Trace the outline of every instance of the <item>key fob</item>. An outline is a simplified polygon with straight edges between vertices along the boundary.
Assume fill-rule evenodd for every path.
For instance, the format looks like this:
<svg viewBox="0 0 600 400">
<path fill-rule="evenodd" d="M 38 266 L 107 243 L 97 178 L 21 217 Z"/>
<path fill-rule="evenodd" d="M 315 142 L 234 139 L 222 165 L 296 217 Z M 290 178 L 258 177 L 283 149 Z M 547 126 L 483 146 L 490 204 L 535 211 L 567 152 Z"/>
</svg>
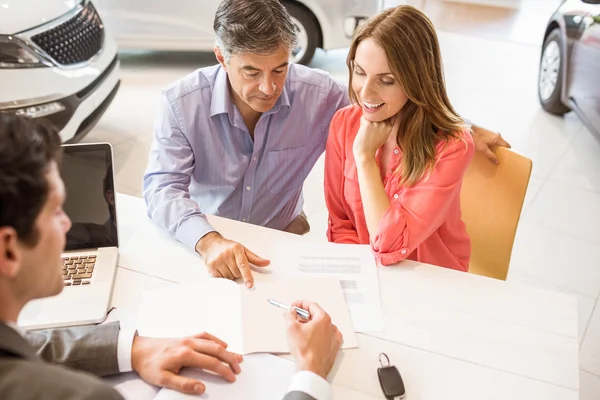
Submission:
<svg viewBox="0 0 600 400">
<path fill-rule="evenodd" d="M 405 389 L 403 381 L 400 374 L 398 370 L 395 366 L 389 364 L 389 359 L 388 361 L 388 365 L 384 367 L 382 362 L 382 368 L 378 368 L 378 376 L 381 387 L 384 395 L 388 400 L 401 399 L 405 396 Z M 387 357 L 384 353 L 383 356 Z"/>
</svg>

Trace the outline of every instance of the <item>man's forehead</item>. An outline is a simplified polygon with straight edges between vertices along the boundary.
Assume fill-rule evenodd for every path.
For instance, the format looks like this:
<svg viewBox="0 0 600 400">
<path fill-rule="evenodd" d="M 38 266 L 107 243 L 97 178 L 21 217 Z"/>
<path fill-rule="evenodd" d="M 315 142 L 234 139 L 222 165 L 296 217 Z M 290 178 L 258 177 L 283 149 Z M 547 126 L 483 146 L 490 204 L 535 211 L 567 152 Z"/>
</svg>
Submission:
<svg viewBox="0 0 600 400">
<path fill-rule="evenodd" d="M 285 51 L 279 51 L 277 52 L 263 55 L 248 53 L 243 53 L 235 55 L 234 57 L 238 63 L 240 68 L 247 69 L 269 70 L 283 67 L 287 65 L 289 61 L 289 52 Z"/>
<path fill-rule="evenodd" d="M 247 63 L 240 64 L 240 68 L 244 70 L 256 71 L 263 70 L 271 70 L 278 69 L 286 67 L 289 63 L 287 61 L 278 65 L 272 66 L 268 65 L 264 65 Z"/>
<path fill-rule="evenodd" d="M 59 172 L 58 165 L 54 162 L 49 166 L 49 169 L 46 175 L 48 180 L 49 186 L 49 200 L 54 203 L 61 203 L 65 197 L 65 187 Z"/>
</svg>

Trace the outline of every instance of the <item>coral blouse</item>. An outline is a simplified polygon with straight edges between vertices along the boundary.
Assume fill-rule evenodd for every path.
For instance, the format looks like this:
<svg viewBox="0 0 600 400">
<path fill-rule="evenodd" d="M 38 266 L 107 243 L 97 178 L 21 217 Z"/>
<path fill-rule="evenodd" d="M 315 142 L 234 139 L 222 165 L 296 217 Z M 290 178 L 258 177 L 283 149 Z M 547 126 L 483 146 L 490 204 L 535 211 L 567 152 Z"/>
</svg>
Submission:
<svg viewBox="0 0 600 400">
<path fill-rule="evenodd" d="M 389 167 L 383 183 L 391 204 L 379 223 L 378 232 L 374 238 L 370 238 L 363 210 L 356 167 L 352 151 L 353 143 L 359 129 L 362 109 L 356 106 L 349 106 L 337 111 L 332 120 L 326 150 L 325 173 L 325 199 L 329 211 L 328 232 L 329 241 L 339 243 L 370 244 L 377 260 L 383 265 L 389 265 L 408 259 L 463 271 L 468 271 L 471 247 L 465 225 L 461 219 L 460 194 L 463 176 L 474 154 L 473 140 L 469 132 L 462 132 L 459 138 L 441 142 L 437 145 L 436 160 L 434 169 L 412 187 L 400 185 L 400 177 L 394 172 L 401 163 L 403 154 L 400 148 L 394 149 L 389 162 Z"/>
</svg>

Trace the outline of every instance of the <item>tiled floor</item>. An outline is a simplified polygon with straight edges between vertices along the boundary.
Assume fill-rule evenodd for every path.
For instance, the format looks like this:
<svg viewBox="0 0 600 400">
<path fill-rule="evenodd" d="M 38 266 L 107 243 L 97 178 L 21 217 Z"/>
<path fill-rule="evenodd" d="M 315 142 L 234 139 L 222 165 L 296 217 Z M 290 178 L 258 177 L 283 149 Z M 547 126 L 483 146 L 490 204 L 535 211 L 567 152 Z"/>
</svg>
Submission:
<svg viewBox="0 0 600 400">
<path fill-rule="evenodd" d="M 538 104 L 536 92 L 537 68 L 540 48 L 537 40 L 519 40 L 527 36 L 522 28 L 506 29 L 503 35 L 494 36 L 488 25 L 486 33 L 475 37 L 472 30 L 447 23 L 445 28 L 459 33 L 440 32 L 440 36 L 450 96 L 457 109 L 480 125 L 500 131 L 516 151 L 534 159 L 533 174 L 515 244 L 509 280 L 577 295 L 579 302 L 581 400 L 600 400 L 600 308 L 597 303 L 600 290 L 600 144 L 573 114 L 558 118 L 544 113 Z M 122 87 L 116 99 L 95 129 L 85 138 L 84 142 L 109 141 L 115 146 L 118 191 L 134 195 L 141 195 L 141 181 L 152 136 L 152 124 L 157 111 L 160 90 L 170 82 L 199 67 L 214 63 L 213 55 L 157 54 L 139 54 L 122 56 Z M 306 211 L 312 227 L 309 237 L 314 240 L 324 240 L 327 213 L 322 193 L 323 163 L 321 158 L 305 183 Z M 345 49 L 327 53 L 319 52 L 313 62 L 312 67 L 325 69 L 342 82 L 346 82 Z M 489 21 L 493 13 L 489 12 L 485 18 Z M 509 26 L 497 21 L 497 26 Z"/>
</svg>

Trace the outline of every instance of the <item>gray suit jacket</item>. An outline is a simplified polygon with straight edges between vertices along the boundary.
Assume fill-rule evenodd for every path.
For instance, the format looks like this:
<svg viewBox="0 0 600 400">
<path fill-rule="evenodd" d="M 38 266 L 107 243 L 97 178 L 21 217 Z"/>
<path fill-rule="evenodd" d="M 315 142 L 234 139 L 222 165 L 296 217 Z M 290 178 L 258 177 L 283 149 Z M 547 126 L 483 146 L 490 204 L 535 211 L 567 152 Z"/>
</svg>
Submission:
<svg viewBox="0 0 600 400">
<path fill-rule="evenodd" d="M 116 350 L 119 327 L 118 323 L 77 328 L 31 332 L 26 335 L 27 341 L 18 333 L 0 321 L 0 400 L 32 400 L 36 399 L 51 400 L 67 399 L 78 400 L 122 400 L 121 396 L 109 386 L 103 383 L 90 373 L 102 376 L 117 373 L 118 369 Z M 81 370 L 86 372 L 75 372 L 65 366 Z M 53 365 L 62 363 L 64 366 Z"/>
<path fill-rule="evenodd" d="M 309 395 L 303 392 L 295 391 L 294 392 L 290 392 L 285 395 L 283 399 L 284 400 L 316 400 L 316 399 Z"/>
<path fill-rule="evenodd" d="M 26 332 L 26 340 L 12 328 L 0 322 L 0 399 L 5 400 L 60 400 L 64 399 L 75 400 L 124 400 L 117 392 L 96 377 L 118 374 L 117 347 L 119 328 L 118 322 L 102 325 Z M 286 394 L 283 400 L 317 400 L 302 392 L 294 391 Z"/>
</svg>

